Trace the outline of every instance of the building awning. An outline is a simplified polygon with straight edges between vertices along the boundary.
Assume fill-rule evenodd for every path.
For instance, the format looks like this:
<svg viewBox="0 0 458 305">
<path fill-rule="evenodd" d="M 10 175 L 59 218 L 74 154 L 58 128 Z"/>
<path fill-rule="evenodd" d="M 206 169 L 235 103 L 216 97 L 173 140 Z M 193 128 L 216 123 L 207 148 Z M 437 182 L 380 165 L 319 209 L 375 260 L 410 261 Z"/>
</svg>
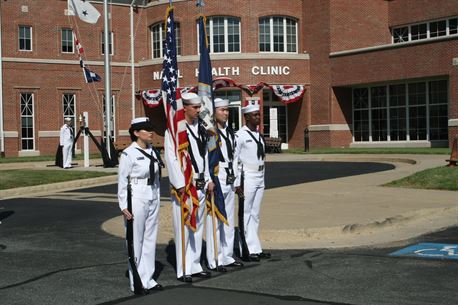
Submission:
<svg viewBox="0 0 458 305">
<path fill-rule="evenodd" d="M 305 92 L 305 86 L 301 85 L 281 84 L 268 84 L 264 82 L 260 82 L 255 85 L 248 85 L 238 84 L 230 78 L 226 77 L 221 77 L 213 79 L 213 90 L 230 87 L 236 87 L 241 89 L 251 96 L 255 94 L 264 88 L 268 88 L 285 104 L 293 103 L 301 100 Z M 154 89 L 152 90 L 145 90 L 141 92 L 141 95 L 144 105 L 150 108 L 154 108 L 160 105 L 162 101 L 162 94 L 160 89 Z M 195 87 L 180 87 L 181 92 L 197 92 L 199 88 Z"/>
</svg>

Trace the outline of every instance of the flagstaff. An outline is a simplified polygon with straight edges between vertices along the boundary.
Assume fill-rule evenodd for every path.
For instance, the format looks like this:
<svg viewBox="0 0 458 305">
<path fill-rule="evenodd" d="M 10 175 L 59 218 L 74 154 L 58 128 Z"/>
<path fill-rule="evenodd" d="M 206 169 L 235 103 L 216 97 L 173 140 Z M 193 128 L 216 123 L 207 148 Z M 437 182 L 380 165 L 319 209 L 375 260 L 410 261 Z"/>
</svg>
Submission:
<svg viewBox="0 0 458 305">
<path fill-rule="evenodd" d="M 104 61 L 105 83 L 105 132 L 106 138 L 105 140 L 106 148 L 109 159 L 111 159 L 111 143 L 110 139 L 111 135 L 111 99 L 111 81 L 110 60 L 110 56 L 109 39 L 110 31 L 108 17 L 108 0 L 104 0 L 103 4 L 104 10 Z"/>
</svg>

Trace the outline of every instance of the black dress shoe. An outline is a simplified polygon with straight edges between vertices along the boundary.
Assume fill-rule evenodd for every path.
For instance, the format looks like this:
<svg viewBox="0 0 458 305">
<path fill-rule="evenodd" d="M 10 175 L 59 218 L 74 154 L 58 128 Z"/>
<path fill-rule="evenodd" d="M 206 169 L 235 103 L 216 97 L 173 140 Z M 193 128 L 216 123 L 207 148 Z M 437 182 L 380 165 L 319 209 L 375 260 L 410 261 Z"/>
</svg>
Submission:
<svg viewBox="0 0 458 305">
<path fill-rule="evenodd" d="M 249 260 L 251 261 L 258 262 L 260 261 L 260 256 L 257 254 L 250 254 L 249 256 Z"/>
<path fill-rule="evenodd" d="M 186 275 L 186 276 L 178 278 L 178 280 L 183 282 L 187 282 L 191 283 L 192 281 L 192 277 L 188 275 Z"/>
<path fill-rule="evenodd" d="M 232 263 L 224 266 L 227 267 L 243 267 L 244 265 L 243 263 L 238 261 L 235 261 Z"/>
<path fill-rule="evenodd" d="M 157 291 L 161 291 L 165 289 L 164 288 L 161 284 L 156 284 L 155 286 L 149 289 L 148 290 L 149 293 Z"/>
<path fill-rule="evenodd" d="M 267 252 L 260 252 L 262 253 L 258 254 L 259 258 L 264 259 L 269 259 L 271 258 L 271 254 Z"/>
<path fill-rule="evenodd" d="M 208 278 L 211 277 L 211 273 L 206 271 L 203 271 L 198 273 L 192 274 L 192 277 L 204 278 Z"/>
<path fill-rule="evenodd" d="M 226 268 L 222 266 L 219 266 L 215 268 L 208 268 L 209 270 L 219 272 L 227 272 L 227 269 Z"/>
<path fill-rule="evenodd" d="M 148 294 L 148 290 L 146 289 L 140 288 L 142 289 L 135 289 L 134 292 L 135 295 L 146 295 Z"/>
</svg>

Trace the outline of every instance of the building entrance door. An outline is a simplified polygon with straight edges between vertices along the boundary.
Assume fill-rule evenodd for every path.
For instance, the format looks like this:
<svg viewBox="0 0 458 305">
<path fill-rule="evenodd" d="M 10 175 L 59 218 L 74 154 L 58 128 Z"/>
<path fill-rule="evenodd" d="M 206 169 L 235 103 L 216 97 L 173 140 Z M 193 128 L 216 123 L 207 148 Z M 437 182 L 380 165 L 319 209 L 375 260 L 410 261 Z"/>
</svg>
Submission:
<svg viewBox="0 0 458 305">
<path fill-rule="evenodd" d="M 280 101 L 277 96 L 273 94 L 271 90 L 263 90 L 263 132 L 265 137 L 282 138 L 282 148 L 287 150 L 288 146 L 288 117 L 287 106 Z"/>
</svg>

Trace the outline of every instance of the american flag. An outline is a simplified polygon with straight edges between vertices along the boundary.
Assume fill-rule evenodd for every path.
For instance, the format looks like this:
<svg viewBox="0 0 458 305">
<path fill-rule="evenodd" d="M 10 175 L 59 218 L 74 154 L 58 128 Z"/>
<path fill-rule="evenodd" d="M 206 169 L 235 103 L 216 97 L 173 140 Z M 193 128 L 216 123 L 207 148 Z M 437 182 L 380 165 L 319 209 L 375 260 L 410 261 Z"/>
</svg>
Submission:
<svg viewBox="0 0 458 305">
<path fill-rule="evenodd" d="M 164 42 L 163 79 L 162 77 L 162 92 L 167 123 L 167 129 L 173 140 L 177 159 L 180 160 L 182 172 L 184 173 L 186 183 L 184 196 L 178 199 L 183 206 L 185 211 L 183 216 L 186 224 L 193 230 L 196 230 L 196 214 L 199 203 L 197 196 L 197 191 L 192 182 L 193 175 L 191 159 L 187 149 L 189 145 L 187 134 L 183 107 L 180 90 L 177 90 L 178 80 L 178 73 L 176 49 L 175 26 L 172 7 L 168 7 L 166 15 L 166 38 Z"/>
</svg>

